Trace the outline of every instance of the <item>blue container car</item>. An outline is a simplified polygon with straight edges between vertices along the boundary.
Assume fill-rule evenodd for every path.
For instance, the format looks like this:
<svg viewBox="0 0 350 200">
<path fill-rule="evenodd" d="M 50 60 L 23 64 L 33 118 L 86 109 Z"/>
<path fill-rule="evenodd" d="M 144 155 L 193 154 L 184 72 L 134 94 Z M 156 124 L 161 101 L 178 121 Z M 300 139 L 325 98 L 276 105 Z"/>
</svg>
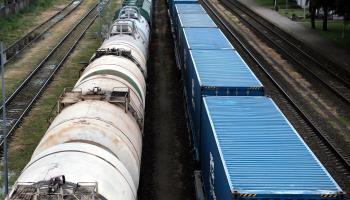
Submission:
<svg viewBox="0 0 350 200">
<path fill-rule="evenodd" d="M 183 36 L 183 34 L 181 30 L 184 28 L 217 28 L 217 26 L 213 21 L 208 14 L 178 14 L 177 23 L 177 27 L 174 28 L 175 33 L 179 44 L 182 44 L 184 39 Z M 180 46 L 180 48 L 183 48 L 183 46 Z"/>
<path fill-rule="evenodd" d="M 198 0 L 170 0 L 168 3 L 168 7 L 170 14 L 170 16 L 173 20 L 175 16 L 176 15 L 176 11 L 175 6 L 178 4 L 199 4 Z"/>
<path fill-rule="evenodd" d="M 201 112 L 202 96 L 264 96 L 264 87 L 247 65 L 241 57 L 235 50 L 230 49 L 228 50 L 190 50 L 186 59 L 187 67 L 182 71 L 186 72 L 183 74 L 185 81 L 185 93 L 187 105 L 187 110 L 189 115 L 190 125 L 192 131 L 193 143 L 195 150 L 197 160 L 198 159 L 200 120 Z"/>
<path fill-rule="evenodd" d="M 179 14 L 207 14 L 203 7 L 199 4 L 176 4 L 175 7 L 175 12 L 173 20 L 172 18 L 173 24 L 173 28 L 176 29 L 178 25 L 179 19 Z"/>
<path fill-rule="evenodd" d="M 179 51 L 180 65 L 182 69 L 186 65 L 185 61 L 185 57 L 188 55 L 190 50 L 210 50 L 231 49 L 235 49 L 227 39 L 220 29 L 216 28 L 183 28 L 178 31 L 180 31 L 180 35 L 181 43 L 178 43 Z"/>
<path fill-rule="evenodd" d="M 204 97 L 201 121 L 201 165 L 206 194 L 208 200 L 217 199 L 221 200 L 238 199 L 273 199 L 304 200 L 344 199 L 341 189 L 298 134 L 272 100 L 266 97 Z"/>
<path fill-rule="evenodd" d="M 202 4 L 176 4 L 175 6 L 176 14 L 207 14 L 207 13 L 201 5 Z"/>
</svg>

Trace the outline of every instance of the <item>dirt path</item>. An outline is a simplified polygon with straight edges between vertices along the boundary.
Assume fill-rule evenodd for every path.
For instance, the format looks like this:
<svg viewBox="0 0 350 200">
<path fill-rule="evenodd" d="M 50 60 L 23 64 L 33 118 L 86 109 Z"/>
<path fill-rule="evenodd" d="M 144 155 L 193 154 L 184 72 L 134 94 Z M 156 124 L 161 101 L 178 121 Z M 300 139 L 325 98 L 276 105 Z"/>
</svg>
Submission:
<svg viewBox="0 0 350 200">
<path fill-rule="evenodd" d="M 181 84 L 175 64 L 169 21 L 164 0 L 156 0 L 154 10 L 154 19 L 152 39 L 150 64 L 148 68 L 149 72 L 146 111 L 146 116 L 144 136 L 141 175 L 141 180 L 139 190 L 139 199 L 151 199 L 155 200 L 159 199 L 175 200 L 194 199 L 194 188 L 192 179 L 194 166 L 190 150 L 185 116 L 184 103 L 182 93 Z"/>
</svg>

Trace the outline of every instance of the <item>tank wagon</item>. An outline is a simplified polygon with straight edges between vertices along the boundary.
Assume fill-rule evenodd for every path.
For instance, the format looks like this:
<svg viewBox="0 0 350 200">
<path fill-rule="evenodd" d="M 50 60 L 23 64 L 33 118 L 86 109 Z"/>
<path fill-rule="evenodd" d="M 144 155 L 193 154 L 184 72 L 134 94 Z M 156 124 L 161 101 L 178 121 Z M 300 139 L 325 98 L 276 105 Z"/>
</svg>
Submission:
<svg viewBox="0 0 350 200">
<path fill-rule="evenodd" d="M 111 25 L 108 37 L 92 57 L 89 64 L 84 70 L 73 89 L 66 89 L 59 98 L 59 113 L 51 124 L 34 152 L 30 161 L 23 170 L 7 199 L 11 200 L 30 199 L 114 199 L 133 200 L 137 199 L 137 191 L 139 180 L 142 149 L 142 142 L 146 89 L 148 49 L 150 33 L 149 22 L 141 13 L 139 7 L 124 6 L 120 11 L 119 17 Z"/>
<path fill-rule="evenodd" d="M 151 27 L 152 23 L 152 2 L 151 0 L 124 0 L 122 4 L 122 8 L 116 11 L 115 15 L 114 20 L 118 19 L 120 16 L 121 9 L 122 9 L 127 6 L 130 7 L 134 7 L 138 8 L 140 13 L 145 20 L 146 20 Z"/>
<path fill-rule="evenodd" d="M 270 98 L 264 97 L 264 87 L 225 36 L 212 20 L 197 0 L 169 0 L 168 4 L 176 52 L 177 63 L 182 76 L 188 119 L 195 159 L 198 160 L 198 168 L 194 173 L 197 199 L 219 200 L 238 199 L 247 199 L 266 200 L 270 199 L 283 200 L 299 200 L 344 199 L 344 195 L 341 189 L 307 146 L 292 126 Z"/>
</svg>

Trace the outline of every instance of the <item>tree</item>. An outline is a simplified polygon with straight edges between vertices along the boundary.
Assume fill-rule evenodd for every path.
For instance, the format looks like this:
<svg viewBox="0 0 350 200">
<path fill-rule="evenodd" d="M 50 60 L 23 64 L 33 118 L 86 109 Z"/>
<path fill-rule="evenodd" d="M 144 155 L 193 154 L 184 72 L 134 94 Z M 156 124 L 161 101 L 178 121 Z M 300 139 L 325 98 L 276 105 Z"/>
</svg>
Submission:
<svg viewBox="0 0 350 200">
<path fill-rule="evenodd" d="M 335 5 L 336 5 L 334 0 L 319 0 L 319 6 L 321 6 L 323 10 L 323 30 L 326 31 L 328 30 L 328 22 L 329 12 L 330 10 L 334 10 L 335 9 Z"/>
<path fill-rule="evenodd" d="M 316 14 L 317 9 L 320 7 L 320 0 L 307 0 L 306 3 L 307 4 L 309 4 L 310 19 L 311 21 L 311 28 L 314 29 L 316 28 L 315 22 Z"/>
<path fill-rule="evenodd" d="M 323 10 L 323 30 L 326 31 L 328 30 L 328 21 L 329 13 L 330 11 L 335 9 L 335 6 L 336 4 L 334 0 L 309 0 L 307 1 L 309 4 L 309 9 L 311 22 L 311 26 L 314 30 L 316 28 L 315 23 L 316 16 L 316 12 L 317 10 L 322 8 Z M 348 0 L 343 0 L 346 1 Z"/>
<path fill-rule="evenodd" d="M 341 16 L 343 16 L 344 21 L 343 27 L 343 31 L 342 36 L 344 39 L 345 35 L 345 28 L 348 23 L 349 23 L 350 19 L 350 1 L 348 0 L 336 0 L 335 9 L 336 13 Z"/>
</svg>

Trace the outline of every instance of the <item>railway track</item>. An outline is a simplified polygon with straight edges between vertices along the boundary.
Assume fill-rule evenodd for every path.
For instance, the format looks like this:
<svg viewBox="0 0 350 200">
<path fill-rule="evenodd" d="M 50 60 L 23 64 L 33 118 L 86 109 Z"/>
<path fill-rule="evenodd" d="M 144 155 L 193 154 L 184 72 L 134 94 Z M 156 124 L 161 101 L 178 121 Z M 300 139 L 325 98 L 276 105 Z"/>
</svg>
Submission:
<svg viewBox="0 0 350 200">
<path fill-rule="evenodd" d="M 252 30 L 259 34 L 260 37 L 279 50 L 282 55 L 297 66 L 297 67 L 313 77 L 332 92 L 339 98 L 347 104 L 350 105 L 350 74 L 340 66 L 337 65 L 319 57 L 315 57 L 311 54 L 309 49 L 307 48 L 294 38 L 260 16 L 253 12 L 248 8 L 237 1 L 220 0 L 225 7 L 243 22 Z"/>
<path fill-rule="evenodd" d="M 6 62 L 8 62 L 12 60 L 19 54 L 27 47 L 42 37 L 47 31 L 77 8 L 80 4 L 81 0 L 77 0 L 70 3 L 64 8 L 56 14 L 41 24 L 39 25 L 30 32 L 21 38 L 19 39 L 7 48 L 5 50 L 6 58 Z"/>
<path fill-rule="evenodd" d="M 97 4 L 91 8 L 64 37 L 38 66 L 32 71 L 15 91 L 11 95 L 6 101 L 7 124 L 5 135 L 10 136 L 21 121 L 21 120 L 30 109 L 35 101 L 46 87 L 56 72 L 71 52 L 87 30 L 97 17 L 96 9 L 98 4 Z M 3 128 L 1 128 L 1 140 L 0 145 L 2 145 L 4 133 Z M 2 113 L 3 106 L 2 105 L 1 111 Z"/>
<path fill-rule="evenodd" d="M 264 58 L 251 47 L 248 42 L 243 39 L 242 35 L 239 34 L 239 31 L 235 30 L 217 10 L 216 8 L 206 1 L 202 1 L 203 6 L 222 30 L 235 47 L 245 59 L 256 75 L 265 83 L 265 87 L 268 87 L 271 96 L 274 100 L 282 109 L 284 113 L 297 129 L 300 129 L 299 133 L 319 158 L 324 165 L 341 186 L 346 193 L 350 193 L 350 159 L 344 155 L 341 149 L 337 148 L 337 145 L 329 139 L 322 129 L 314 122 L 295 99 L 287 91 L 288 88 L 284 88 L 279 82 L 277 77 L 270 73 L 266 66 L 269 65 Z"/>
</svg>

